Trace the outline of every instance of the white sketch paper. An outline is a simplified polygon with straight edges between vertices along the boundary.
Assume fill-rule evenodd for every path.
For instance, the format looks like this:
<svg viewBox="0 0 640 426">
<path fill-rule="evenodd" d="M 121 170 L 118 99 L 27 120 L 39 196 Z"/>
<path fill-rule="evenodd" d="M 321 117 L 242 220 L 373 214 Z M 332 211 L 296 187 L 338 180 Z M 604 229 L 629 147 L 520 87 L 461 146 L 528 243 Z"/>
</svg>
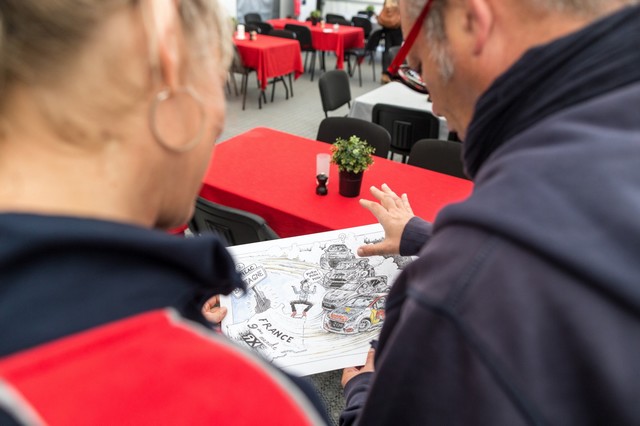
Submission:
<svg viewBox="0 0 640 426">
<path fill-rule="evenodd" d="M 229 249 L 248 288 L 247 292 L 237 291 L 221 299 L 221 305 L 227 307 L 228 313 L 222 324 L 223 333 L 257 351 L 277 365 L 294 374 L 305 375 L 363 364 L 372 340 L 377 338 L 385 316 L 384 304 L 391 285 L 401 270 L 412 258 L 397 256 L 379 256 L 360 258 L 354 253 L 360 245 L 380 241 L 384 235 L 382 227 L 377 224 L 233 247 Z"/>
</svg>

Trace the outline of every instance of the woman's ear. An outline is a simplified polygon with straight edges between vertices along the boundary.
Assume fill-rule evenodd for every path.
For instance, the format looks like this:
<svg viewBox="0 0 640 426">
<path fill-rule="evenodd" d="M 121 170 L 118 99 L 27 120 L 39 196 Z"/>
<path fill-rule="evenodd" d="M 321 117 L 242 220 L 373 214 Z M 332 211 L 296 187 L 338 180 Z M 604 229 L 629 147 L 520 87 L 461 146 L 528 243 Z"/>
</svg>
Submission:
<svg viewBox="0 0 640 426">
<path fill-rule="evenodd" d="M 142 6 L 147 28 L 149 34 L 151 62 L 153 66 L 159 68 L 163 86 L 173 89 L 177 88 L 180 84 L 179 79 L 179 63 L 180 57 L 178 47 L 178 35 L 179 27 L 177 6 L 175 0 L 145 0 Z"/>
</svg>

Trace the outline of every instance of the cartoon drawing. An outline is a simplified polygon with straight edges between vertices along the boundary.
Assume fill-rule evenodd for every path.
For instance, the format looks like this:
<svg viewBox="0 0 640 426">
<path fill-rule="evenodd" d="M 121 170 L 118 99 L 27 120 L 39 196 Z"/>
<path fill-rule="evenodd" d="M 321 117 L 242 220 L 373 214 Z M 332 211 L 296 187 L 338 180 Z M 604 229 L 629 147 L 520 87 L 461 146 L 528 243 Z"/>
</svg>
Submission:
<svg viewBox="0 0 640 426">
<path fill-rule="evenodd" d="M 364 363 L 369 347 L 369 342 L 377 337 L 385 317 L 384 302 L 394 280 L 400 272 L 397 260 L 390 256 L 356 257 L 355 252 L 360 245 L 382 238 L 385 233 L 379 224 L 233 247 L 229 249 L 247 286 L 247 292 L 235 292 L 228 296 L 221 297 L 221 305 L 227 307 L 228 313 L 222 324 L 222 332 L 249 349 L 259 352 L 268 359 L 293 374 L 306 375 Z"/>
<path fill-rule="evenodd" d="M 334 269 L 326 273 L 323 285 L 326 287 L 335 288 L 339 288 L 348 283 L 361 282 L 364 278 L 374 276 L 375 274 L 375 270 L 369 263 L 369 259 L 352 259 L 354 260 L 343 261 L 339 262 Z"/>
<path fill-rule="evenodd" d="M 320 259 L 320 266 L 325 269 L 337 267 L 336 266 L 342 261 L 350 260 L 355 258 L 355 256 L 351 250 L 344 244 L 332 244 L 327 248 L 323 254 Z"/>
<path fill-rule="evenodd" d="M 296 305 L 306 305 L 306 307 L 302 313 L 302 317 L 306 317 L 308 312 L 313 305 L 308 299 L 310 294 L 316 294 L 316 285 L 311 292 L 308 280 L 305 279 L 300 282 L 300 288 L 299 290 L 292 286 L 294 293 L 299 296 L 297 299 L 290 302 L 292 312 L 290 317 L 296 317 L 297 314 Z"/>
<path fill-rule="evenodd" d="M 327 313 L 323 321 L 323 326 L 325 330 L 332 332 L 349 334 L 368 331 L 372 327 L 381 327 L 385 314 L 384 302 L 386 301 L 386 294 L 364 294 L 353 296 L 350 298 L 341 306 Z"/>
<path fill-rule="evenodd" d="M 350 282 L 337 289 L 332 289 L 325 293 L 322 302 L 323 309 L 332 310 L 339 306 L 344 304 L 350 297 L 359 294 L 384 293 L 388 293 L 390 286 L 388 285 L 386 276 L 375 276 L 373 277 L 368 277 L 361 281 Z"/>
</svg>

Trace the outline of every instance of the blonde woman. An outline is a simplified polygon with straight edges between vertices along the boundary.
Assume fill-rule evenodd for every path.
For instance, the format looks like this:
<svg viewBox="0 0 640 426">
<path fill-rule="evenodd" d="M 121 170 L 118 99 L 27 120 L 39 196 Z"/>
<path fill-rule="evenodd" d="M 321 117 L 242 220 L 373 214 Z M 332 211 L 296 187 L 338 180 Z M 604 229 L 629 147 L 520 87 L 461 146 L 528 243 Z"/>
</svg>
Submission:
<svg viewBox="0 0 640 426">
<path fill-rule="evenodd" d="M 229 255 L 215 238 L 180 239 L 161 231 L 188 221 L 204 172 L 224 121 L 223 83 L 231 52 L 227 21 L 216 0 L 3 0 L 0 4 L 0 266 L 0 424 L 261 424 L 316 424 L 325 421 L 301 389 L 282 373 L 207 330 L 201 307 L 212 295 L 229 292 L 241 284 Z"/>
</svg>

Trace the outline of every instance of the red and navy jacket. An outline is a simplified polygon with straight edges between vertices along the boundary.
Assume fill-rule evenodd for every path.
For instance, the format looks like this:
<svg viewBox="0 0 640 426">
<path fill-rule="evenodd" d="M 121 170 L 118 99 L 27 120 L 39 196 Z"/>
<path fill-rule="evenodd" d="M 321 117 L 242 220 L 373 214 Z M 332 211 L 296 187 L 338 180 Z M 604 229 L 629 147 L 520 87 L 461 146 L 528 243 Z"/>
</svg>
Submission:
<svg viewBox="0 0 640 426">
<path fill-rule="evenodd" d="M 289 376 L 209 329 L 199 311 L 204 301 L 213 294 L 225 294 L 242 285 L 230 256 L 216 239 L 208 237 L 185 239 L 128 225 L 85 219 L 17 214 L 0 214 L 0 395 L 0 424 L 270 424 L 322 424 L 328 421 L 316 394 L 307 384 Z"/>
</svg>

